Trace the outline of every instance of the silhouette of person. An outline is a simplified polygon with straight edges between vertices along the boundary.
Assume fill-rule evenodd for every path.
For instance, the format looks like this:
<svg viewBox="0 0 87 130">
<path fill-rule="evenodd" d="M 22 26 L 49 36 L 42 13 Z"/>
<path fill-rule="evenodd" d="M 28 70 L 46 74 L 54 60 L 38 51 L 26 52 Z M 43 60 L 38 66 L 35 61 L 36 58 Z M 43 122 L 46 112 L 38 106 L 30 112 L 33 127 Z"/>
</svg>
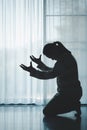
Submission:
<svg viewBox="0 0 87 130">
<path fill-rule="evenodd" d="M 56 60 L 56 62 L 53 68 L 51 68 L 44 64 L 41 60 L 41 54 L 39 58 L 35 58 L 32 54 L 32 56 L 30 56 L 31 60 L 37 64 L 37 68 L 41 69 L 39 70 L 35 69 L 32 65 L 32 62 L 30 62 L 30 66 L 26 66 L 23 64 L 20 65 L 21 68 L 26 71 L 30 72 L 30 76 L 40 79 L 44 79 L 44 80 L 48 79 L 57 78 L 57 83 L 58 89 L 57 87 L 57 92 L 54 97 L 50 100 L 43 110 L 43 114 L 46 116 L 55 116 L 58 114 L 66 113 L 75 110 L 73 111 L 77 111 L 76 112 L 75 116 L 79 117 L 81 114 L 80 104 L 80 100 L 82 96 L 82 89 L 78 76 L 78 71 L 77 64 L 75 59 L 69 50 L 65 48 L 63 44 L 61 42 L 57 41 L 55 42 L 46 44 L 43 49 L 43 54 L 49 58 L 53 59 L 51 60 Z"/>
</svg>

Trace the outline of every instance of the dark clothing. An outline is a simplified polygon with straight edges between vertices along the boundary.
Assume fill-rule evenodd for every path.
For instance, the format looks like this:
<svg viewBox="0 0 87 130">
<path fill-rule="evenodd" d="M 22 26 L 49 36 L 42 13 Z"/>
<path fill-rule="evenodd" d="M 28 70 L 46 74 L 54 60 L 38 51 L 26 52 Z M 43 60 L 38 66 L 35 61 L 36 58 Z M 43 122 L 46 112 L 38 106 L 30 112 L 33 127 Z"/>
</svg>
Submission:
<svg viewBox="0 0 87 130">
<path fill-rule="evenodd" d="M 56 62 L 54 69 L 57 73 L 58 71 L 57 82 L 58 87 L 57 89 L 60 94 L 70 97 L 74 98 L 75 100 L 81 98 L 82 94 L 82 89 L 80 83 L 80 81 L 78 79 L 78 73 L 77 64 L 75 58 L 70 54 L 66 54 L 65 56 L 64 54 L 64 58 L 63 56 L 61 62 L 60 60 Z"/>
<path fill-rule="evenodd" d="M 62 94 L 72 96 L 79 96 L 79 92 L 81 96 L 82 91 L 81 93 L 82 89 L 81 91 L 80 81 L 78 79 L 78 73 L 77 64 L 74 58 L 71 54 L 71 53 L 68 54 L 66 54 L 61 57 L 63 58 L 59 58 L 56 63 L 55 62 L 54 68 L 50 68 L 43 64 L 40 66 L 37 67 L 39 68 L 43 71 L 36 70 L 35 69 L 33 73 L 31 73 L 32 78 L 33 77 L 35 77 L 41 79 L 49 79 L 58 77 L 57 78 L 57 87 L 58 85 L 57 91 Z"/>
<path fill-rule="evenodd" d="M 61 113 L 67 112 L 74 108 L 80 99 L 82 95 L 82 90 L 79 79 L 78 78 L 78 73 L 77 64 L 75 59 L 72 55 L 71 53 L 67 53 L 62 56 L 63 57 L 58 58 L 57 62 L 55 63 L 54 68 L 50 68 L 45 65 L 42 62 L 41 66 L 39 66 L 37 67 L 43 71 L 36 70 L 35 69 L 33 73 L 31 73 L 31 76 L 41 79 L 49 79 L 57 77 L 57 86 L 58 86 L 57 90 L 58 92 L 53 98 L 47 105 L 44 109 L 44 113 L 48 112 L 56 114 Z"/>
<path fill-rule="evenodd" d="M 64 47 L 62 43 L 58 41 L 55 42 L 46 44 L 43 49 L 43 54 L 47 56 L 48 58 L 55 59 L 57 61 L 54 66 L 55 67 L 51 68 L 45 65 L 41 60 L 41 54 L 39 58 L 35 58 L 32 54 L 32 56 L 30 56 L 31 60 L 35 62 L 38 66 L 36 67 L 40 69 L 41 70 L 37 70 L 32 66 L 32 62 L 30 62 L 30 66 L 28 66 L 28 67 L 22 64 L 19 66 L 26 71 L 30 72 L 30 76 L 37 78 L 46 80 L 47 79 L 57 78 L 57 93 L 53 98 L 46 106 L 43 111 L 44 114 L 47 115 L 54 115 L 71 111 L 72 110 L 76 110 L 77 113 L 76 116 L 80 116 L 81 112 L 80 107 L 80 101 L 79 101 L 82 95 L 82 90 L 78 76 L 78 71 L 77 64 L 75 59 L 72 55 L 70 51 Z"/>
<path fill-rule="evenodd" d="M 73 110 L 81 114 L 80 111 L 81 113 L 80 108 L 80 102 L 79 101 L 80 97 L 77 101 L 73 100 L 71 99 L 73 98 L 67 97 L 64 95 L 60 95 L 62 94 L 57 93 L 48 103 L 43 110 L 44 115 L 47 116 L 56 116 L 57 114 L 61 114 L 69 112 Z"/>
</svg>

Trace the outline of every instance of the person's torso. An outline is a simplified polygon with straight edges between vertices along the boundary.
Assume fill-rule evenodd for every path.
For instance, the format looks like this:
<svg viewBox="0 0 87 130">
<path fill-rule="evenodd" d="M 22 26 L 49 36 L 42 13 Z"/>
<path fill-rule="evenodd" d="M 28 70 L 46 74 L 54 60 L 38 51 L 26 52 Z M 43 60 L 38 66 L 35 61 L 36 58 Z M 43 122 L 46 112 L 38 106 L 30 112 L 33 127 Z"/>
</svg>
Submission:
<svg viewBox="0 0 87 130">
<path fill-rule="evenodd" d="M 60 58 L 59 62 L 58 60 L 55 66 L 55 69 L 58 74 L 57 77 L 58 92 L 73 93 L 71 92 L 78 91 L 75 89 L 78 89 L 79 91 L 80 87 L 80 81 L 78 79 L 78 71 L 77 64 L 73 56 L 71 54 L 69 55 L 65 55 L 62 60 Z"/>
</svg>

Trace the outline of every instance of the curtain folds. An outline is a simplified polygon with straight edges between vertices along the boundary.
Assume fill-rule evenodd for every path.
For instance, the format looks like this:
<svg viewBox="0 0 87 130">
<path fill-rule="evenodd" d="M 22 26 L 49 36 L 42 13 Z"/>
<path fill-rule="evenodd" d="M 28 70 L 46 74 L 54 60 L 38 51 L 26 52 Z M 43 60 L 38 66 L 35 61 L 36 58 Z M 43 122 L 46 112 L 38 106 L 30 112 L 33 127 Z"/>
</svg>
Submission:
<svg viewBox="0 0 87 130">
<path fill-rule="evenodd" d="M 36 79 L 29 76 L 29 73 L 23 71 L 19 66 L 21 64 L 29 65 L 30 63 L 30 55 L 35 55 L 33 56 L 39 57 L 40 54 L 42 54 L 42 49 L 45 43 L 54 41 L 59 40 L 64 43 L 65 46 L 72 51 L 77 60 L 79 71 L 79 77 L 82 84 L 83 90 L 83 95 L 82 100 L 81 98 L 82 103 L 87 103 L 87 98 L 86 94 L 87 90 L 86 86 L 87 82 L 87 73 L 86 75 L 87 69 L 87 61 L 86 63 L 87 48 L 87 0 L 0 0 L 0 62 L 1 60 L 0 69 L 0 104 L 4 103 L 5 104 L 12 103 L 16 104 L 19 103 L 23 103 L 25 104 L 30 103 L 43 104 L 47 102 L 56 92 L 56 88 L 57 88 L 55 79 L 49 80 L 44 80 L 46 81 Z M 42 55 L 42 59 L 45 63 L 51 67 L 54 65 L 54 61 L 52 61 L 48 59 Z M 36 67 L 36 63 L 33 63 L 33 66 Z"/>
<path fill-rule="evenodd" d="M 15 104 L 20 103 L 43 103 L 43 81 L 39 81 L 36 79 L 29 77 L 28 73 L 23 71 L 19 66 L 21 63 L 28 65 L 30 64 L 30 58 L 29 56 L 33 54 L 37 57 L 41 54 L 41 50 L 43 45 L 43 0 L 0 0 L 0 59 L 1 63 L 0 68 L 0 103 L 6 103 L 4 104 L 13 103 Z"/>
</svg>

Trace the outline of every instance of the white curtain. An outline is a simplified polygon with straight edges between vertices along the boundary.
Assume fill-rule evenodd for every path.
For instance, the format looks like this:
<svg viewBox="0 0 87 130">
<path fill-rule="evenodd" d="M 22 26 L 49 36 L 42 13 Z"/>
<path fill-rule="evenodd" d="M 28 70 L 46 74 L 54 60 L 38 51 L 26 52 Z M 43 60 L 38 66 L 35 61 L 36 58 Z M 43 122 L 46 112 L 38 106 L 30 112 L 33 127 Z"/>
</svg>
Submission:
<svg viewBox="0 0 87 130">
<path fill-rule="evenodd" d="M 31 78 L 28 73 L 23 71 L 19 66 L 21 63 L 28 65 L 30 64 L 30 58 L 29 56 L 33 54 L 37 57 L 42 53 L 43 39 L 43 0 L 0 0 L 0 104 L 5 103 L 5 104 L 12 103 L 16 103 L 14 104 L 21 103 L 43 103 L 44 96 L 43 93 L 43 81 L 39 81 L 35 78 Z"/>
<path fill-rule="evenodd" d="M 42 49 L 45 43 L 52 41 L 59 40 L 64 43 L 65 46 L 72 51 L 77 60 L 79 72 L 79 76 L 83 89 L 83 95 L 82 100 L 81 98 L 82 103 L 87 103 L 87 98 L 86 94 L 87 90 L 86 84 L 87 86 L 87 73 L 86 75 L 87 69 L 87 64 L 86 60 L 87 54 L 87 0 L 0 0 L 0 62 L 1 60 L 0 69 L 0 104 L 5 103 L 5 104 L 12 103 L 16 104 L 19 103 L 25 103 L 23 104 L 31 103 L 42 104 L 47 102 L 56 92 L 56 88 L 57 88 L 55 79 L 49 80 L 40 80 L 30 77 L 28 73 L 23 71 L 19 66 L 22 63 L 28 65 L 30 64 L 30 60 L 29 56 L 33 54 L 37 57 L 42 53 Z M 45 57 L 45 59 L 42 55 L 42 60 L 47 64 L 50 66 L 53 66 L 54 62 L 53 62 Z M 36 67 L 35 63 L 33 66 Z"/>
</svg>

